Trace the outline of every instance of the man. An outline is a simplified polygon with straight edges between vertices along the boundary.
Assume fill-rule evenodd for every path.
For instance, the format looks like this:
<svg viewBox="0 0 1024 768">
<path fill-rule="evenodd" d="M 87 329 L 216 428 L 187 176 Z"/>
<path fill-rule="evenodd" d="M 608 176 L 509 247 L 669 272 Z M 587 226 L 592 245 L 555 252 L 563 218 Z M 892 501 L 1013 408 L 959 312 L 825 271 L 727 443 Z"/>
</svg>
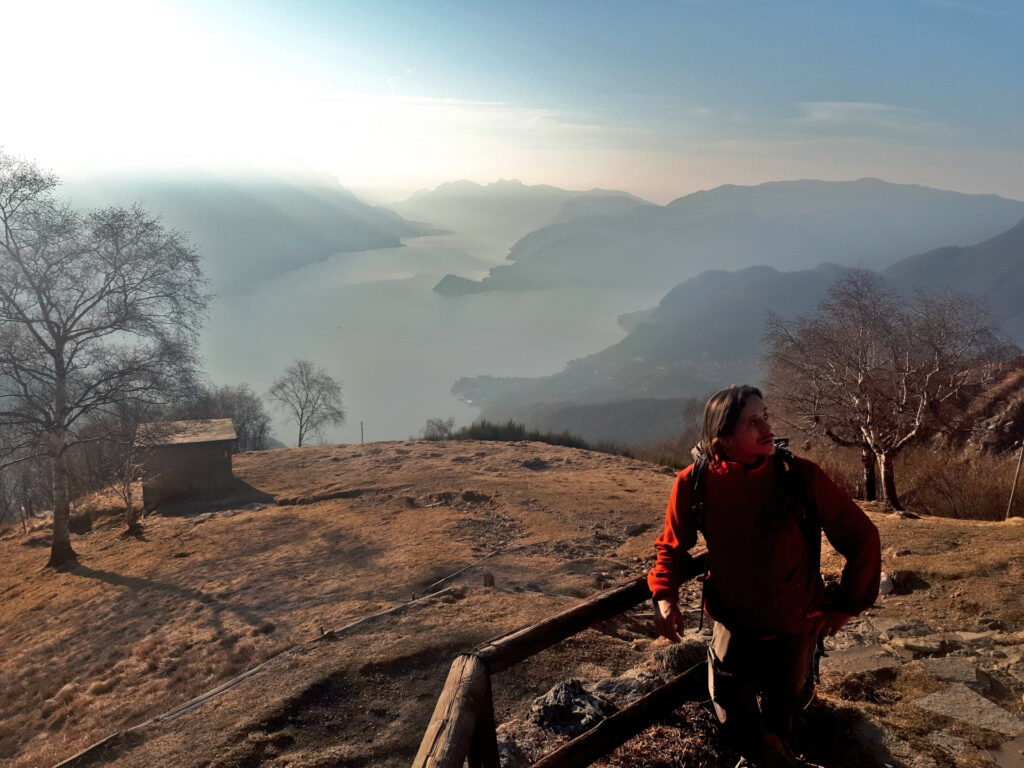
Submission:
<svg viewBox="0 0 1024 768">
<path fill-rule="evenodd" d="M 724 736 L 743 757 L 739 764 L 761 768 L 807 765 L 794 757 L 788 743 L 794 714 L 808 704 L 813 693 L 812 660 L 818 637 L 834 635 L 851 617 L 874 604 L 880 580 L 880 544 L 877 529 L 862 511 L 815 463 L 786 454 L 777 455 L 767 410 L 758 388 L 745 386 L 721 390 L 707 401 L 699 450 L 703 457 L 678 475 L 668 505 L 664 530 L 656 543 L 658 559 L 647 580 L 654 599 L 656 628 L 666 638 L 677 642 L 685 624 L 678 606 L 679 574 L 684 573 L 700 529 L 709 551 L 702 609 L 715 620 L 709 655 L 709 687 Z M 820 530 L 847 560 L 840 583 L 827 600 L 819 566 Z"/>
</svg>

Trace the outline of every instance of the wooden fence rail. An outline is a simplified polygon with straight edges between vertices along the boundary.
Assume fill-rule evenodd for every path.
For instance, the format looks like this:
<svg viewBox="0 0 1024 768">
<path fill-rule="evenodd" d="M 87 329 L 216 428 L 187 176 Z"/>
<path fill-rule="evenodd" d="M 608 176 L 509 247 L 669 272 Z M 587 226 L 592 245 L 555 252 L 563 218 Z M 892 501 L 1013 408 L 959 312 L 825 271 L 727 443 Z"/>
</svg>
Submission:
<svg viewBox="0 0 1024 768">
<path fill-rule="evenodd" d="M 467 759 L 471 768 L 499 768 L 490 676 L 550 647 L 598 622 L 612 618 L 651 598 L 645 578 L 641 577 L 604 592 L 538 623 L 488 641 L 454 660 L 413 764 L 413 768 L 461 768 Z M 642 731 L 684 701 L 706 696 L 707 688 L 703 665 L 699 665 L 652 692 L 539 761 L 532 768 L 583 768 Z M 704 573 L 706 552 L 694 557 L 684 577 L 690 579 Z"/>
</svg>

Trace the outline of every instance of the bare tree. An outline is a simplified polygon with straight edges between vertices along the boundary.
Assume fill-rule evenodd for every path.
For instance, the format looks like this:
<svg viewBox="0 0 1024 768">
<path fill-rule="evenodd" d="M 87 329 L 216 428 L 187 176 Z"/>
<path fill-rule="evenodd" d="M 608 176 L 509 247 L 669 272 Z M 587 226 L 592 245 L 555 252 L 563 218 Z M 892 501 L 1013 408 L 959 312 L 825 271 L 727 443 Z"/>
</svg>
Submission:
<svg viewBox="0 0 1024 768">
<path fill-rule="evenodd" d="M 55 568 L 76 559 L 69 537 L 69 499 L 66 451 L 79 442 L 102 438 L 78 434 L 91 417 L 126 402 L 157 403 L 191 381 L 196 370 L 196 345 L 208 300 L 198 254 L 181 233 L 165 230 L 158 220 L 138 207 L 113 207 L 82 214 L 54 198 L 57 179 L 34 164 L 0 152 L 0 424 L 10 438 L 6 463 L 45 455 L 50 461 L 54 511 L 52 548 L 48 565 Z"/>
<path fill-rule="evenodd" d="M 270 418 L 261 399 L 245 384 L 234 386 L 229 385 L 205 389 L 195 398 L 177 410 L 177 419 L 197 419 L 230 418 L 236 431 L 237 438 L 232 449 L 234 453 L 265 450 L 269 447 L 272 436 L 270 430 Z"/>
<path fill-rule="evenodd" d="M 454 417 L 449 417 L 445 418 L 429 418 L 421 432 L 422 440 L 435 441 L 448 440 L 452 439 L 455 421 Z"/>
<path fill-rule="evenodd" d="M 933 433 L 940 425 L 939 410 L 975 380 L 996 375 L 999 368 L 991 364 L 1008 358 L 1015 350 L 997 339 L 988 326 L 986 312 L 975 300 L 953 293 L 920 294 L 908 300 L 891 293 L 875 273 L 856 270 L 837 280 L 815 312 L 788 321 L 770 317 L 766 334 L 769 380 L 775 400 L 797 417 L 798 427 L 824 434 L 838 444 L 863 449 L 866 485 L 874 478 L 868 471 L 878 460 L 885 503 L 902 510 L 896 489 L 894 460 L 905 445 Z"/>
<path fill-rule="evenodd" d="M 298 427 L 298 447 L 302 447 L 309 436 L 320 435 L 325 426 L 343 424 L 345 417 L 341 397 L 341 386 L 323 369 L 305 358 L 293 362 L 268 390 L 268 396 Z"/>
</svg>

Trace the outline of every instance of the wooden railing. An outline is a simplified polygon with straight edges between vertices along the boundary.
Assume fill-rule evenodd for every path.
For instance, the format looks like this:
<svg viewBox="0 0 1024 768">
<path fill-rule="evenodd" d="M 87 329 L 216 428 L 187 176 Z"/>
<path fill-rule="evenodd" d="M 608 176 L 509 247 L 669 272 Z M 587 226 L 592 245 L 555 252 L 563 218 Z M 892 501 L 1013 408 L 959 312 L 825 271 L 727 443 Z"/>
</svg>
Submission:
<svg viewBox="0 0 1024 768">
<path fill-rule="evenodd" d="M 491 687 L 491 676 L 576 634 L 596 623 L 612 618 L 651 598 L 646 579 L 641 577 L 601 593 L 572 608 L 565 610 L 538 623 L 486 642 L 469 652 L 458 656 L 453 663 L 413 764 L 413 768 L 461 768 L 468 758 L 470 768 L 500 768 Z M 583 768 L 614 749 L 655 722 L 684 701 L 707 697 L 706 666 L 698 664 L 535 763 L 531 768 Z M 691 579 L 704 572 L 706 552 L 694 557 L 684 579 Z"/>
</svg>

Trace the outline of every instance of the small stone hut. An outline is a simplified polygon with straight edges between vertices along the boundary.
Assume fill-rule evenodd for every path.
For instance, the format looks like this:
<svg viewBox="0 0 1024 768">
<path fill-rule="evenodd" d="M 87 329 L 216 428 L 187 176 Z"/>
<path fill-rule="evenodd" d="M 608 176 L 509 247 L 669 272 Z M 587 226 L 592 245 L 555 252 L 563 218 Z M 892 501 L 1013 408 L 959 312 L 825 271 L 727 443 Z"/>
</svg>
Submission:
<svg viewBox="0 0 1024 768">
<path fill-rule="evenodd" d="M 143 506 L 149 510 L 164 502 L 185 496 L 211 496 L 229 490 L 233 479 L 231 453 L 232 445 L 237 436 L 231 419 L 210 419 L 170 422 L 159 422 L 139 425 L 138 442 L 143 448 Z"/>
</svg>

